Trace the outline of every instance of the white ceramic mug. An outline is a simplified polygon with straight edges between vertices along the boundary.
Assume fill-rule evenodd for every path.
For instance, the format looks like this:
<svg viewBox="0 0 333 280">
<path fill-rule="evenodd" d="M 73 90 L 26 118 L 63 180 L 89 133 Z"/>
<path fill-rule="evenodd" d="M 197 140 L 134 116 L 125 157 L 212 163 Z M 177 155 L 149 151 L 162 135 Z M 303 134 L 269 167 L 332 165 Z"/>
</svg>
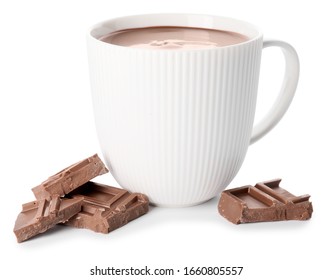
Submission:
<svg viewBox="0 0 333 280">
<path fill-rule="evenodd" d="M 220 193 L 231 181 L 241 167 L 249 145 L 263 136 L 279 121 L 287 109 L 296 90 L 299 73 L 299 60 L 294 48 L 287 43 L 275 40 L 263 41 L 263 34 L 254 25 L 238 20 L 216 16 L 177 14 L 152 14 L 130 16 L 108 20 L 93 26 L 88 35 L 88 51 L 94 111 L 97 131 L 104 159 L 113 176 L 122 187 L 133 192 L 141 192 L 147 195 L 153 204 L 164 206 L 188 206 L 198 204 L 208 200 Z M 180 26 L 227 30 L 240 33 L 249 37 L 247 41 L 234 45 L 210 49 L 180 50 L 154 50 L 125 47 L 102 42 L 98 38 L 113 31 L 150 26 Z M 286 62 L 285 75 L 279 96 L 264 120 L 253 128 L 262 48 L 276 46 L 282 49 Z"/>
</svg>

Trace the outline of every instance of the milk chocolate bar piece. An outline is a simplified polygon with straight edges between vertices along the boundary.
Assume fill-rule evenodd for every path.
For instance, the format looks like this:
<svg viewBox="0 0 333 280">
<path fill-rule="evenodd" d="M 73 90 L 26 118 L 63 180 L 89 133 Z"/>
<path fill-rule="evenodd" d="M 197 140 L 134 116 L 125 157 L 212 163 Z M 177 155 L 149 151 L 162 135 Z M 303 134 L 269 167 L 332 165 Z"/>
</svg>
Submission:
<svg viewBox="0 0 333 280">
<path fill-rule="evenodd" d="M 49 200 L 53 194 L 57 195 L 62 196 L 70 192 L 97 176 L 109 172 L 97 154 L 96 154 L 88 158 L 72 165 L 68 167 L 54 175 L 50 177 L 40 185 L 33 188 L 32 190 L 34 194 L 37 199 L 45 199 Z"/>
<path fill-rule="evenodd" d="M 145 195 L 137 193 L 130 193 L 125 190 L 105 185 L 92 182 L 89 182 L 69 194 L 72 197 L 83 198 L 83 202 L 82 211 L 77 214 L 67 221 L 65 224 L 73 227 L 90 229 L 96 232 L 104 233 L 108 233 L 124 225 L 148 212 L 149 208 L 149 203 L 148 199 Z"/>
<path fill-rule="evenodd" d="M 70 199 L 66 198 L 61 198 L 58 196 L 52 196 L 51 200 L 49 201 L 45 199 L 30 202 L 22 205 L 22 212 L 19 214 L 15 223 L 14 230 L 18 242 L 22 242 L 40 233 L 42 233 L 59 223 L 62 223 L 66 221 L 74 215 L 80 212 L 82 204 L 83 199 L 79 197 L 74 198 Z"/>
<path fill-rule="evenodd" d="M 312 204 L 309 200 L 310 195 L 295 196 L 279 186 L 281 179 L 277 179 L 265 182 L 258 183 L 254 186 L 246 186 L 229 190 L 222 192 L 218 207 L 219 213 L 229 221 L 235 224 L 255 222 L 273 221 L 292 220 L 305 220 L 310 219 L 313 211 Z"/>
</svg>

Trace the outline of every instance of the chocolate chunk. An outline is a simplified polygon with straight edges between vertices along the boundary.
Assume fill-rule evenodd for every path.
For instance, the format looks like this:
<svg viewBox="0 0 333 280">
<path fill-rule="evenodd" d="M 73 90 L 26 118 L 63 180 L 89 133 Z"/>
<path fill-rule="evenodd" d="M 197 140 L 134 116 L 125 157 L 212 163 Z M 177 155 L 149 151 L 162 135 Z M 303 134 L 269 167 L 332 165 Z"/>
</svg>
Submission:
<svg viewBox="0 0 333 280">
<path fill-rule="evenodd" d="M 70 199 L 66 198 L 61 198 L 58 196 L 52 196 L 50 201 L 44 199 L 27 203 L 22 205 L 22 212 L 19 214 L 15 223 L 14 230 L 18 242 L 22 242 L 36 235 L 45 231 L 59 223 L 63 223 L 76 214 L 81 210 L 82 203 L 83 199 L 79 197 L 74 198 Z"/>
<path fill-rule="evenodd" d="M 97 232 L 107 233 L 124 225 L 136 218 L 148 212 L 149 208 L 149 203 L 148 199 L 145 195 L 136 193 L 130 193 L 125 190 L 91 182 L 89 180 L 108 171 L 96 153 L 95 155 L 68 167 L 51 177 L 40 185 L 32 189 L 38 201 L 29 202 L 23 205 L 22 211 L 18 216 L 14 227 L 14 231 L 18 242 L 24 241 L 40 233 L 44 232 L 58 223 L 65 223 L 70 226 L 90 229 Z"/>
<path fill-rule="evenodd" d="M 254 186 L 248 186 L 227 190 L 222 192 L 218 207 L 219 213 L 229 221 L 235 224 L 255 222 L 273 221 L 292 220 L 305 220 L 310 219 L 313 211 L 312 204 L 309 200 L 310 195 L 295 196 L 279 186 L 281 179 L 277 179 L 261 183 L 258 183 Z"/>
<path fill-rule="evenodd" d="M 97 176 L 107 173 L 108 171 L 104 164 L 100 159 L 97 154 L 96 154 L 88 158 L 72 165 L 54 175 L 50 177 L 40 185 L 33 188 L 32 190 L 34 194 L 37 199 L 45 199 L 50 200 L 52 195 L 56 194 L 57 195 L 62 196 L 70 192 Z"/>
<path fill-rule="evenodd" d="M 149 203 L 148 199 L 145 195 L 136 193 L 130 193 L 125 190 L 92 182 L 89 182 L 77 189 L 68 196 L 72 197 L 83 198 L 83 202 L 82 211 L 77 214 L 67 221 L 65 224 L 73 227 L 90 229 L 96 232 L 107 233 L 120 227 L 148 212 L 149 207 Z"/>
</svg>

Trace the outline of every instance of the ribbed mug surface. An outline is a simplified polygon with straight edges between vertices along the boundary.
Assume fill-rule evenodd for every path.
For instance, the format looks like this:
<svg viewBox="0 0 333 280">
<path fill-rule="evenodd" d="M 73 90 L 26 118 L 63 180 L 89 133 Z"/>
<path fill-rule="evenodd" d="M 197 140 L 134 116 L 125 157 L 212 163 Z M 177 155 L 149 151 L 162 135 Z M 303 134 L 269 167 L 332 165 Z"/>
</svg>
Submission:
<svg viewBox="0 0 333 280">
<path fill-rule="evenodd" d="M 252 130 L 255 111 L 262 43 L 262 36 L 259 34 L 240 44 L 211 49 L 187 50 L 157 50 L 139 49 L 117 46 L 99 41 L 92 35 L 88 36 L 88 49 L 93 102 L 97 131 L 103 155 L 112 174 L 122 187 L 133 192 L 141 192 L 147 195 L 153 204 L 168 206 L 188 206 L 206 201 L 220 193 L 232 180 L 241 166 L 248 148 Z M 221 24 L 212 26 L 218 29 Z"/>
</svg>

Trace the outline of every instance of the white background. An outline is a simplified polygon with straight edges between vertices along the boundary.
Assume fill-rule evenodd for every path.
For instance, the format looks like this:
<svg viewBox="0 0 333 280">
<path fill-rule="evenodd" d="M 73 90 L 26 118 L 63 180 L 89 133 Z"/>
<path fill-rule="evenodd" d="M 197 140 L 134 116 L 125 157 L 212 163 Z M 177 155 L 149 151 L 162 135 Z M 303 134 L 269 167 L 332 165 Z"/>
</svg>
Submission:
<svg viewBox="0 0 333 280">
<path fill-rule="evenodd" d="M 1 134 L 0 156 L 1 187 L 0 279 L 60 279 L 94 279 L 88 273 L 93 266 L 126 268 L 143 266 L 182 269 L 186 266 L 244 266 L 243 275 L 229 279 L 311 279 L 332 274 L 331 262 L 332 238 L 332 139 L 333 41 L 331 27 L 333 23 L 329 1 L 225 1 L 221 0 L 187 1 L 126 0 L 62 1 L 0 1 L 0 112 Z M 179 12 L 212 14 L 233 17 L 249 21 L 260 27 L 267 37 L 288 41 L 297 49 L 301 63 L 301 74 L 296 96 L 285 117 L 272 132 L 249 148 L 246 159 L 239 173 L 229 187 L 236 187 L 278 177 L 283 179 L 281 185 L 297 195 L 309 193 L 314 206 L 313 218 L 306 222 L 285 222 L 233 225 L 220 216 L 217 211 L 218 198 L 196 207 L 171 209 L 165 208 L 154 208 L 145 216 L 107 235 L 59 226 L 46 233 L 21 244 L 16 243 L 13 226 L 22 204 L 34 199 L 30 189 L 66 166 L 100 151 L 96 137 L 91 102 L 85 36 L 89 26 L 104 19 L 126 15 L 155 12 Z M 257 119 L 263 116 L 275 98 L 283 72 L 283 59 L 278 51 L 264 49 L 258 100 Z M 117 186 L 111 175 L 107 174 L 95 180 Z M 169 279 L 191 279 L 179 273 Z M 104 276 L 96 279 L 127 279 L 132 278 Z M 224 277 L 204 276 L 199 279 L 221 279 Z"/>
</svg>

